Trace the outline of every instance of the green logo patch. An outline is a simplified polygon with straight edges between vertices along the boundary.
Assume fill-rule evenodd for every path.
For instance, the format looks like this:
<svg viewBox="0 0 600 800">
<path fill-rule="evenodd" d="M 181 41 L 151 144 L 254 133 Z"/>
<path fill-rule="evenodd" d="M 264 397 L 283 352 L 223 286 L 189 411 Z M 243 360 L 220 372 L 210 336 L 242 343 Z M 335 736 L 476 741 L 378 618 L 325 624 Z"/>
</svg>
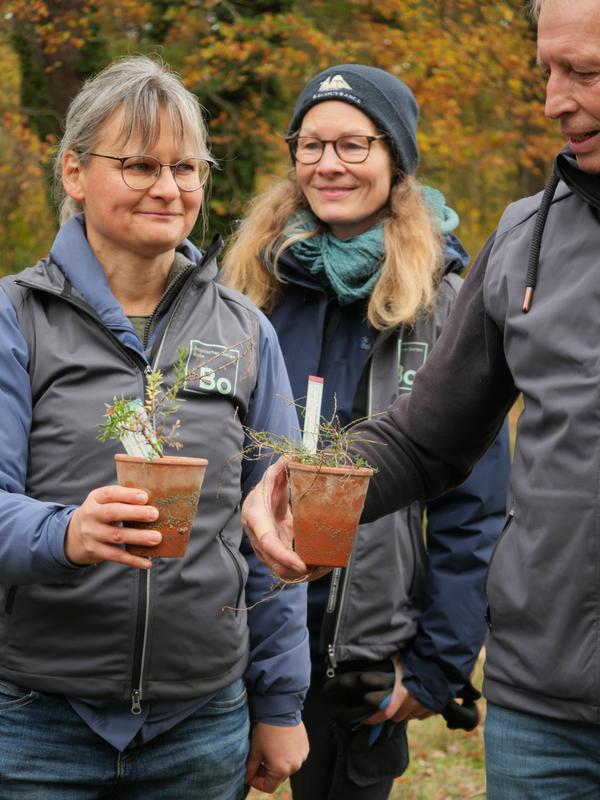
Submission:
<svg viewBox="0 0 600 800">
<path fill-rule="evenodd" d="M 404 392 L 410 392 L 412 388 L 416 373 L 423 365 L 427 358 L 429 350 L 429 344 L 426 342 L 407 342 L 399 341 L 398 358 L 398 379 L 399 391 Z"/>
<path fill-rule="evenodd" d="M 238 374 L 241 355 L 239 348 L 215 344 L 210 344 L 190 339 L 186 373 L 194 376 L 184 384 L 184 391 L 227 396 L 235 395 L 237 388 Z"/>
</svg>

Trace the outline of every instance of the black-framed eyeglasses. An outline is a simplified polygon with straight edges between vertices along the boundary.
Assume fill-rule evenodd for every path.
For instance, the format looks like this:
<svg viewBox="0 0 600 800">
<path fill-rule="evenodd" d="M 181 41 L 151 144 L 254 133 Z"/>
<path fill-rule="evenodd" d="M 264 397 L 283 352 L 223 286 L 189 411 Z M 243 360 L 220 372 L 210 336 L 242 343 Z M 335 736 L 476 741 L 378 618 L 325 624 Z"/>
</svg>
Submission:
<svg viewBox="0 0 600 800">
<path fill-rule="evenodd" d="M 168 167 L 171 171 L 176 184 L 181 191 L 188 192 L 198 191 L 206 182 L 210 174 L 211 163 L 206 160 L 194 157 L 186 157 L 173 164 L 163 163 L 151 156 L 143 155 L 137 155 L 122 157 L 118 157 L 86 151 L 78 154 L 109 159 L 120 162 L 122 179 L 129 188 L 140 191 L 149 189 L 157 182 L 164 167 Z"/>
<path fill-rule="evenodd" d="M 338 158 L 345 163 L 363 163 L 369 155 L 372 142 L 388 137 L 385 133 L 374 136 L 364 135 L 349 135 L 338 137 L 337 139 L 323 140 L 316 137 L 304 136 L 293 136 L 286 139 L 295 160 L 304 165 L 311 165 L 319 162 L 327 144 L 331 144 Z"/>
</svg>

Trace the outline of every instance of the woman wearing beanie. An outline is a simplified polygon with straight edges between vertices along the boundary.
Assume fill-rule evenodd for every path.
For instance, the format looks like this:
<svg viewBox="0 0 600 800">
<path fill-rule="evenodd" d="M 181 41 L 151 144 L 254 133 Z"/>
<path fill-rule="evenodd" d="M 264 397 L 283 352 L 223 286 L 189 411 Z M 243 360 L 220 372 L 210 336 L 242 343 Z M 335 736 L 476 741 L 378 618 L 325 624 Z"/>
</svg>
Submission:
<svg viewBox="0 0 600 800">
<path fill-rule="evenodd" d="M 415 373 L 428 356 L 459 290 L 466 253 L 450 232 L 459 220 L 438 191 L 425 189 L 414 177 L 419 158 L 416 137 L 418 106 L 409 88 L 386 71 L 361 65 L 336 65 L 313 78 L 298 98 L 287 134 L 294 172 L 254 200 L 227 253 L 223 281 L 244 292 L 269 316 L 278 333 L 296 401 L 302 403 L 309 374 L 324 378 L 323 417 L 338 415 L 342 424 L 385 410 L 400 392 L 410 392 Z M 453 698 L 462 696 L 484 637 L 484 578 L 487 562 L 504 517 L 509 452 L 505 430 L 463 486 L 424 508 L 416 505 L 360 528 L 351 563 L 309 584 L 309 623 L 313 675 L 303 715 L 312 748 L 307 762 L 292 780 L 294 800 L 377 800 L 388 797 L 394 780 L 408 765 L 406 722 L 442 711 L 451 727 L 473 727 L 478 719 L 472 695 L 457 704 Z M 422 518 L 427 512 L 426 536 Z"/>
</svg>

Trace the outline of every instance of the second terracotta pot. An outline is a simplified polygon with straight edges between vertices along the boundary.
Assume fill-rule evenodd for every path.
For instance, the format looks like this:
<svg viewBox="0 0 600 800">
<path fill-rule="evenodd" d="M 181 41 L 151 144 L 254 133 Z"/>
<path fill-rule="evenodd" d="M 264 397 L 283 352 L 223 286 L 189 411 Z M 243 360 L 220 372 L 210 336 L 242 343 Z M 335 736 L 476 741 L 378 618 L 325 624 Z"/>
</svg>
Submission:
<svg viewBox="0 0 600 800">
<path fill-rule="evenodd" d="M 208 461 L 204 459 L 173 456 L 167 456 L 150 460 L 124 454 L 116 454 L 115 458 L 118 483 L 123 486 L 145 489 L 149 496 L 148 504 L 156 507 L 159 511 L 159 519 L 154 523 L 127 523 L 132 527 L 158 530 L 163 536 L 161 543 L 155 546 L 127 545 L 126 549 L 132 554 L 150 558 L 163 557 L 182 557 L 185 553 L 198 505 L 202 483 Z"/>
<path fill-rule="evenodd" d="M 294 521 L 294 548 L 300 557 L 309 565 L 339 567 L 347 566 L 362 511 L 369 482 L 374 470 L 365 468 L 329 467 L 291 462 L 288 466 L 292 510 Z"/>
</svg>

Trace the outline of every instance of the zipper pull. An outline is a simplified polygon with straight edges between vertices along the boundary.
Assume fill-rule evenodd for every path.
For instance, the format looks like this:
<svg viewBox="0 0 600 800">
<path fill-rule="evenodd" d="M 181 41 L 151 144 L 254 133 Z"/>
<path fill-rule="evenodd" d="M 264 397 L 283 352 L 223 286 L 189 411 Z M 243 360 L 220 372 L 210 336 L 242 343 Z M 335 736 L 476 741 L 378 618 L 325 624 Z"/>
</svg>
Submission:
<svg viewBox="0 0 600 800">
<path fill-rule="evenodd" d="M 132 700 L 131 713 L 135 715 L 139 715 L 142 713 L 141 702 L 140 704 L 141 697 L 139 689 L 132 692 Z"/>
<path fill-rule="evenodd" d="M 336 672 L 335 671 L 337 664 L 333 644 L 329 644 L 327 647 L 327 656 L 326 660 L 327 664 L 326 675 L 327 678 L 331 678 L 335 677 Z"/>
</svg>

